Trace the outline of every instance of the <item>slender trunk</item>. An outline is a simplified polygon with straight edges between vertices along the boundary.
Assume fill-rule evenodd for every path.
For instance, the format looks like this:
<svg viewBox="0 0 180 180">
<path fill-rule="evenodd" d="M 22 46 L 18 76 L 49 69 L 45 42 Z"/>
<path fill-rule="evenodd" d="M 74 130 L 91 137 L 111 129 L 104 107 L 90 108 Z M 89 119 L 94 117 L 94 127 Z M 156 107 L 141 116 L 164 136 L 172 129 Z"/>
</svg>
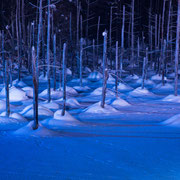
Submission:
<svg viewBox="0 0 180 180">
<path fill-rule="evenodd" d="M 107 59 L 107 33 L 106 29 L 104 33 L 103 31 L 104 41 L 103 56 L 103 81 L 102 96 L 101 107 L 104 108 L 105 104 L 106 90 L 108 75 L 108 70 L 106 69 Z"/>
<path fill-rule="evenodd" d="M 122 23 L 121 38 L 121 50 L 120 65 L 120 79 L 122 76 L 123 64 L 124 50 L 124 36 L 125 22 L 125 4 L 123 7 L 123 19 Z"/>
<path fill-rule="evenodd" d="M 6 115 L 8 118 L 10 114 L 10 110 L 9 97 L 9 67 L 8 60 L 6 60 L 5 65 L 5 82 L 6 86 L 5 84 L 6 88 Z"/>
<path fill-rule="evenodd" d="M 164 21 L 165 15 L 165 11 L 166 5 L 165 7 L 166 3 L 166 0 L 164 0 L 163 5 L 163 9 L 162 20 L 161 33 L 161 38 L 164 39 Z"/>
<path fill-rule="evenodd" d="M 83 51 L 83 40 L 81 37 L 80 44 L 80 72 L 79 70 L 80 74 L 80 87 L 82 87 L 82 68 L 83 64 L 82 66 L 83 61 L 82 63 Z"/>
<path fill-rule="evenodd" d="M 63 103 L 62 114 L 60 115 L 64 116 L 65 115 L 66 105 L 66 43 L 64 43 L 63 48 L 63 69 L 62 73 L 63 79 L 62 77 L 63 80 L 63 84 L 62 82 L 63 88 Z"/>
<path fill-rule="evenodd" d="M 97 43 L 96 41 L 97 49 L 96 55 L 97 57 L 97 63 L 98 65 L 99 57 L 99 46 L 98 48 L 99 42 L 99 35 L 100 21 L 100 15 L 98 18 L 97 32 Z"/>
<path fill-rule="evenodd" d="M 131 59 L 132 71 L 135 71 L 133 70 L 134 66 L 134 0 L 132 0 L 132 16 L 131 23 L 132 21 L 131 30 Z M 133 73 L 134 75 L 134 72 Z"/>
<path fill-rule="evenodd" d="M 4 85 L 6 83 L 5 80 L 5 72 L 6 74 L 5 69 L 5 62 L 4 49 L 4 30 L 2 30 L 1 37 L 1 42 L 2 56 L 2 61 L 3 69 L 3 73 L 4 77 L 3 75 L 3 79 Z"/>
<path fill-rule="evenodd" d="M 48 83 L 47 81 L 48 87 L 48 95 L 47 93 L 48 97 L 48 102 L 52 101 L 51 100 L 51 91 L 50 76 L 50 0 L 48 0 L 48 16 L 47 31 L 47 73 Z"/>
<path fill-rule="evenodd" d="M 146 48 L 146 57 L 144 57 L 143 61 L 143 65 L 142 78 L 142 83 L 141 88 L 144 89 L 144 84 L 146 77 L 147 70 L 148 56 L 148 48 Z"/>
<path fill-rule="evenodd" d="M 118 97 L 118 55 L 119 57 L 118 49 L 118 41 L 116 41 L 116 78 L 115 85 L 116 97 Z"/>
<path fill-rule="evenodd" d="M 110 22 L 109 35 L 109 58 L 111 66 L 111 70 L 112 68 L 112 6 L 110 9 Z"/>
<path fill-rule="evenodd" d="M 42 34 L 41 35 L 42 25 L 42 0 L 40 0 L 39 9 L 39 19 L 38 30 L 37 45 L 37 51 L 36 64 L 37 78 L 40 76 L 38 75 L 39 73 L 38 67 L 39 63 L 40 49 L 41 45 L 41 41 L 40 41 Z"/>
<path fill-rule="evenodd" d="M 54 92 L 56 89 L 56 34 L 54 34 L 53 41 L 53 73 L 54 87 Z"/>
<path fill-rule="evenodd" d="M 165 73 L 165 68 L 166 66 L 165 59 L 166 45 L 166 41 L 165 39 L 163 45 L 162 58 L 162 84 L 164 87 L 165 83 L 165 79 L 164 81 Z"/>
<path fill-rule="evenodd" d="M 38 127 L 38 86 L 37 75 L 36 64 L 36 60 L 35 49 L 33 45 L 32 50 L 32 60 L 33 76 L 33 101 L 34 117 L 34 121 L 33 130 L 36 130 Z"/>
<path fill-rule="evenodd" d="M 96 69 L 95 60 L 95 39 L 93 39 L 93 71 L 97 70 Z"/>
</svg>

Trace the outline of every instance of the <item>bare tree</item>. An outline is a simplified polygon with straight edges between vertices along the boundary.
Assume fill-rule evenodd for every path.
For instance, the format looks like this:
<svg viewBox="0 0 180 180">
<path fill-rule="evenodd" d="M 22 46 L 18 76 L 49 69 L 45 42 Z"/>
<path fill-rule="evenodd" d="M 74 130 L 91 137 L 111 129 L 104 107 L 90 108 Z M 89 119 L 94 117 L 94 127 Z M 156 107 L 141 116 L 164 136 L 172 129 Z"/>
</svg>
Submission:
<svg viewBox="0 0 180 180">
<path fill-rule="evenodd" d="M 63 103 L 62 114 L 60 115 L 64 116 L 65 115 L 66 105 L 66 43 L 64 43 L 63 48 L 63 66 L 62 77 L 63 83 L 62 81 L 63 89 Z"/>
</svg>

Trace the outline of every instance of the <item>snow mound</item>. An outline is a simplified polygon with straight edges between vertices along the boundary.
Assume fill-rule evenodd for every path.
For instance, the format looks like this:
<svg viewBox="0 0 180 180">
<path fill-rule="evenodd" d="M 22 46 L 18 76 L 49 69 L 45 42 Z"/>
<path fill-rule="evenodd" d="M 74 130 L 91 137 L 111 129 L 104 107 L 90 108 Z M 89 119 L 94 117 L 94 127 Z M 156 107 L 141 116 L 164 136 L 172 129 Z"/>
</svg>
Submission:
<svg viewBox="0 0 180 180">
<path fill-rule="evenodd" d="M 52 101 L 48 103 L 48 101 L 44 101 L 46 102 L 42 102 L 41 105 L 46 108 L 54 111 L 60 109 L 60 105 L 57 103 Z"/>
<path fill-rule="evenodd" d="M 126 77 L 126 80 L 138 80 L 140 78 L 138 76 L 134 74 L 135 75 L 130 75 Z"/>
<path fill-rule="evenodd" d="M 102 95 L 102 87 L 100 87 L 96 89 L 91 93 L 91 95 L 96 96 Z M 114 96 L 115 94 L 115 92 L 111 91 L 108 89 L 106 91 L 106 96 Z"/>
<path fill-rule="evenodd" d="M 38 114 L 39 116 L 52 117 L 53 116 L 53 112 L 47 108 L 41 105 L 38 105 Z M 33 111 L 34 113 L 33 106 L 34 105 L 30 105 L 26 107 L 19 113 L 22 114 L 24 117 L 29 118 L 33 118 L 34 116 Z"/>
<path fill-rule="evenodd" d="M 145 88 L 143 89 L 140 87 L 137 88 L 132 91 L 128 93 L 130 94 L 128 95 L 135 96 L 142 96 L 153 95 L 153 93 L 152 93 Z"/>
<path fill-rule="evenodd" d="M 76 91 L 81 92 L 85 92 L 89 90 L 90 88 L 87 86 L 81 86 L 83 87 L 79 86 L 75 86 L 73 87 Z"/>
<path fill-rule="evenodd" d="M 109 84 L 115 84 L 115 78 L 111 76 L 113 75 L 110 74 L 108 79 L 107 82 Z"/>
<path fill-rule="evenodd" d="M 65 110 L 65 115 L 63 116 L 61 115 L 62 111 L 63 110 L 59 110 L 55 112 L 54 115 L 54 119 L 58 120 L 67 121 L 77 121 L 71 114 L 66 111 Z"/>
<path fill-rule="evenodd" d="M 114 107 L 117 108 L 121 107 L 130 106 L 130 104 L 126 101 L 118 97 L 117 99 L 113 100 L 114 101 L 110 104 Z"/>
<path fill-rule="evenodd" d="M 97 102 L 99 103 L 96 103 L 90 106 L 84 110 L 86 114 L 87 113 L 104 114 L 102 113 L 106 114 L 117 113 L 118 111 L 110 105 L 105 104 L 105 106 L 103 109 L 101 106 L 101 102 Z"/>
<path fill-rule="evenodd" d="M 162 75 L 157 74 L 153 76 L 152 75 L 151 80 L 158 80 L 156 81 L 160 80 L 158 81 L 162 80 Z M 164 77 L 164 80 L 167 80 L 167 77 Z"/>
<path fill-rule="evenodd" d="M 33 97 L 33 88 L 32 87 L 28 87 L 28 86 L 21 89 L 24 91 L 25 91 L 27 96 L 29 97 Z"/>
<path fill-rule="evenodd" d="M 163 122 L 162 123 L 162 124 L 175 127 L 179 127 L 180 129 L 180 114 L 178 114 L 170 118 Z"/>
<path fill-rule="evenodd" d="M 13 102 L 24 101 L 22 100 L 26 100 L 29 98 L 26 96 L 26 92 L 20 89 L 15 87 L 16 86 L 12 86 L 9 90 L 9 96 L 10 94 L 9 100 Z M 0 93 L 1 96 L 5 96 L 5 88 L 3 88 Z"/>
<path fill-rule="evenodd" d="M 179 103 L 180 103 L 180 96 L 170 95 L 168 95 L 168 96 L 162 99 L 162 101 L 174 102 Z"/>
<path fill-rule="evenodd" d="M 27 121 L 25 119 L 25 121 L 21 119 L 13 118 L 12 117 L 0 116 L 0 125 L 5 125 L 13 123 L 13 124 L 17 124 L 22 123 Z"/>
<path fill-rule="evenodd" d="M 25 126 L 15 131 L 13 134 L 18 135 L 24 135 L 35 136 L 40 137 L 51 136 L 56 134 L 57 136 L 57 132 L 55 132 L 51 130 L 50 130 L 45 127 L 40 123 L 38 125 L 38 129 L 34 130 L 33 129 L 34 121 L 32 121 Z"/>
<path fill-rule="evenodd" d="M 95 71 L 95 72 L 90 73 L 87 79 L 91 81 L 98 81 L 103 78 L 103 75 L 100 73 Z"/>
<path fill-rule="evenodd" d="M 66 74 L 70 76 L 72 75 L 72 71 L 68 68 L 66 68 Z"/>
<path fill-rule="evenodd" d="M 155 86 L 155 89 L 168 90 L 173 90 L 174 88 L 171 84 L 167 83 L 166 82 L 164 86 L 161 84 L 157 84 L 159 85 Z"/>
<path fill-rule="evenodd" d="M 51 98 L 54 99 L 61 98 L 63 96 L 63 92 L 59 90 L 54 91 L 52 87 L 51 90 Z M 39 96 L 42 97 L 47 97 L 48 90 L 46 89 L 40 93 Z"/>
<path fill-rule="evenodd" d="M 66 93 L 69 95 L 74 95 L 74 96 L 78 95 L 78 93 L 74 88 L 67 86 L 66 87 Z M 61 88 L 60 90 L 62 91 L 64 89 Z"/>
<path fill-rule="evenodd" d="M 12 84 L 13 86 L 22 87 L 20 88 L 27 86 L 23 81 L 18 81 L 18 79 L 17 79 L 13 81 Z"/>
<path fill-rule="evenodd" d="M 26 121 L 26 120 L 21 114 L 17 113 L 10 113 L 10 116 L 8 117 L 12 118 L 22 121 Z M 6 112 L 4 112 L 0 114 L 0 116 L 6 116 Z"/>
<path fill-rule="evenodd" d="M 149 80 L 144 80 L 144 84 L 147 85 L 154 85 L 154 82 L 153 81 L 148 79 Z M 141 84 L 143 80 L 141 79 L 143 78 L 141 78 L 137 80 L 136 83 Z"/>
<path fill-rule="evenodd" d="M 66 101 L 66 106 L 73 108 L 79 108 L 81 106 L 79 102 L 74 98 L 68 98 Z M 58 100 L 60 103 L 63 103 L 63 98 L 62 98 Z"/>
<path fill-rule="evenodd" d="M 133 88 L 129 86 L 122 83 L 119 83 L 118 86 L 118 90 L 132 90 Z M 112 88 L 115 89 L 115 88 L 116 87 Z"/>
</svg>

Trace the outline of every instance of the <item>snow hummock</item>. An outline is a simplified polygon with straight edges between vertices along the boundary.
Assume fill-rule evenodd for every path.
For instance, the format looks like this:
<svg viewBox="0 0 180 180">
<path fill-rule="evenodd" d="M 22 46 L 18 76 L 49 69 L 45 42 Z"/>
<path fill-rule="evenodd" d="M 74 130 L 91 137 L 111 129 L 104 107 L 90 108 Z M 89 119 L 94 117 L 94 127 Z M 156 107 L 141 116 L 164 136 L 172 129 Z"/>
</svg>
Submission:
<svg viewBox="0 0 180 180">
<path fill-rule="evenodd" d="M 91 95 L 96 96 L 102 95 L 102 87 L 100 87 L 96 89 L 91 93 Z M 114 96 L 115 94 L 115 92 L 111 91 L 108 89 L 106 91 L 106 96 Z"/>
<path fill-rule="evenodd" d="M 72 75 L 72 71 L 68 68 L 66 68 L 66 74 L 70 76 Z"/>
<path fill-rule="evenodd" d="M 69 86 L 66 86 L 66 93 L 69 95 L 73 95 L 74 96 L 78 95 L 78 92 L 73 88 Z M 60 90 L 62 91 L 64 89 L 61 88 Z"/>
<path fill-rule="evenodd" d="M 107 81 L 107 84 L 115 84 L 115 78 L 111 76 L 113 75 L 110 74 Z"/>
<path fill-rule="evenodd" d="M 162 123 L 162 124 L 175 127 L 180 127 L 180 114 L 178 114 L 170 118 L 163 122 Z"/>
<path fill-rule="evenodd" d="M 90 106 L 84 110 L 85 113 L 89 113 L 102 114 L 102 113 L 106 114 L 117 113 L 118 111 L 110 105 L 105 104 L 105 106 L 103 109 L 101 106 L 101 102 L 97 102 L 99 103 L 96 103 Z"/>
<path fill-rule="evenodd" d="M 24 91 L 25 91 L 27 96 L 29 97 L 33 97 L 33 88 L 28 86 L 21 89 Z"/>
<path fill-rule="evenodd" d="M 74 83 L 80 83 L 80 79 L 73 79 L 69 82 Z M 89 81 L 86 79 L 82 79 L 82 83 L 87 83 Z"/>
<path fill-rule="evenodd" d="M 174 88 L 171 84 L 167 83 L 166 82 L 163 86 L 162 82 L 160 85 L 159 83 L 156 87 L 155 85 L 155 89 L 168 90 L 173 90 Z"/>
<path fill-rule="evenodd" d="M 38 105 L 38 115 L 40 116 L 44 116 L 49 117 L 53 116 L 54 113 L 52 111 L 45 107 L 41 105 Z M 20 113 L 21 114 L 25 117 L 29 118 L 33 118 L 34 117 L 34 113 L 32 112 L 34 112 L 33 107 L 33 105 L 28 105 L 30 106 L 26 106 Z"/>
<path fill-rule="evenodd" d="M 152 75 L 151 80 L 158 80 L 156 81 L 160 80 L 158 81 L 162 80 L 162 75 L 157 74 L 153 76 Z M 167 77 L 164 77 L 164 80 L 167 80 Z"/>
<path fill-rule="evenodd" d="M 17 87 L 13 86 L 9 89 L 9 100 L 13 102 L 23 101 L 28 99 L 27 95 L 26 97 L 26 92 L 20 89 L 21 88 L 15 88 Z M 5 96 L 5 88 L 3 88 L 0 93 L 1 96 Z"/>
<path fill-rule="evenodd" d="M 53 99 L 57 99 L 62 97 L 63 96 L 63 92 L 59 90 L 54 91 L 53 87 L 52 89 L 51 87 L 51 93 L 50 91 L 51 95 L 52 100 Z M 39 96 L 40 97 L 47 97 L 48 90 L 46 89 L 40 93 Z"/>
<path fill-rule="evenodd" d="M 66 101 L 66 106 L 68 106 L 72 108 L 79 108 L 81 106 L 79 102 L 74 98 L 68 98 Z M 63 103 L 63 98 L 62 98 L 56 101 Z"/>
<path fill-rule="evenodd" d="M 128 106 L 130 106 L 130 104 L 126 101 L 123 99 L 119 97 L 117 98 L 116 99 L 112 101 L 111 105 L 116 108 Z"/>
<path fill-rule="evenodd" d="M 13 134 L 18 135 L 23 135 L 34 136 L 41 137 L 48 136 L 57 135 L 57 132 L 56 132 L 52 130 L 48 129 L 45 127 L 40 123 L 38 123 L 38 129 L 34 130 L 33 129 L 34 121 L 29 122 L 26 126 L 25 126 L 15 131 Z"/>
<path fill-rule="evenodd" d="M 12 84 L 13 86 L 22 87 L 20 88 L 27 86 L 23 81 L 20 81 L 17 79 L 13 81 Z"/>
<path fill-rule="evenodd" d="M 55 112 L 54 115 L 54 119 L 58 120 L 69 121 L 76 121 L 76 120 L 69 112 L 65 111 L 65 115 L 63 116 L 61 115 L 62 111 L 63 110 L 59 110 Z"/>
<path fill-rule="evenodd" d="M 170 95 L 168 95 L 168 96 L 162 99 L 162 101 L 166 101 L 171 102 L 180 103 L 180 96 Z"/>
<path fill-rule="evenodd" d="M 43 105 L 42 106 L 46 108 L 54 111 L 59 109 L 60 107 L 61 106 L 57 103 L 53 101 L 50 101 L 48 104 L 48 101 L 46 101 L 39 104 Z"/>
<path fill-rule="evenodd" d="M 88 80 L 93 81 L 98 81 L 103 78 L 103 75 L 99 72 L 95 71 L 91 73 L 90 73 L 88 77 Z"/>
<path fill-rule="evenodd" d="M 134 75 L 130 75 L 126 77 L 126 80 L 138 80 L 139 78 L 135 73 Z"/>
<path fill-rule="evenodd" d="M 129 86 L 122 83 L 119 83 L 117 88 L 119 89 L 117 90 L 132 90 L 133 88 Z M 115 89 L 115 88 L 116 87 L 112 88 Z"/>
<path fill-rule="evenodd" d="M 90 88 L 87 86 L 75 86 L 73 87 L 76 91 L 81 92 L 85 92 L 89 90 Z"/>
<path fill-rule="evenodd" d="M 146 85 L 154 85 L 154 82 L 151 80 L 147 79 L 147 81 L 145 78 L 144 83 Z M 143 78 L 141 78 L 137 80 L 136 83 L 141 84 L 143 80 L 141 79 Z"/>
<path fill-rule="evenodd" d="M 61 115 L 62 111 L 63 110 L 59 110 L 55 112 L 54 117 L 53 119 L 48 119 L 41 122 L 45 125 L 52 126 L 52 128 L 56 128 L 54 129 L 60 128 L 66 126 L 74 126 L 81 125 L 81 122 L 74 118 L 69 112 L 65 111 L 65 115 L 63 116 Z"/>
<path fill-rule="evenodd" d="M 17 113 L 10 113 L 9 117 L 12 118 L 22 121 L 26 121 L 26 117 L 25 119 L 21 114 Z M 6 116 L 6 112 L 4 112 L 0 114 L 0 116 Z"/>
<path fill-rule="evenodd" d="M 13 123 L 13 124 L 17 124 L 25 122 L 28 122 L 26 120 L 22 119 L 17 119 L 17 117 L 18 116 L 14 115 L 16 118 L 4 116 L 0 116 L 0 125 L 5 125 Z"/>
<path fill-rule="evenodd" d="M 134 96 L 142 96 L 153 95 L 153 93 L 152 93 L 147 89 L 146 88 L 142 89 L 143 88 L 139 87 L 133 90 L 134 91 L 129 92 L 129 95 Z"/>
</svg>

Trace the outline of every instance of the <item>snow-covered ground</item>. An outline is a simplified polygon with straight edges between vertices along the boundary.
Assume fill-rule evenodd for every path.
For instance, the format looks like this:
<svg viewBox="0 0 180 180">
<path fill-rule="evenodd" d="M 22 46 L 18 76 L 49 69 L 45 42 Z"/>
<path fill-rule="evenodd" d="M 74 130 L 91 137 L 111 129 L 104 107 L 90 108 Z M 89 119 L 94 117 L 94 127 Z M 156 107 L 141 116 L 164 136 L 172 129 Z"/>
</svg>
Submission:
<svg viewBox="0 0 180 180">
<path fill-rule="evenodd" d="M 25 78 L 21 83 L 21 87 L 13 87 L 10 92 L 12 99 L 10 108 L 12 113 L 18 113 L 18 116 L 5 117 L 5 109 L 4 88 L 1 92 L 0 97 L 1 101 L 0 128 L 0 179 L 78 179 L 88 179 L 92 180 L 96 179 L 149 180 L 180 180 L 180 108 L 178 99 L 172 95 L 172 89 L 168 92 L 168 85 L 163 88 L 157 86 L 153 89 L 148 89 L 149 85 L 142 90 L 137 80 L 138 76 L 129 77 L 127 84 L 118 86 L 121 93 L 121 87 L 125 87 L 126 90 L 117 97 L 114 92 L 114 85 L 109 84 L 105 107 L 102 111 L 99 101 L 101 100 L 101 83 L 92 81 L 92 76 L 84 85 L 88 87 L 86 92 L 82 91 L 75 94 L 71 93 L 74 89 L 68 88 L 70 96 L 67 97 L 67 109 L 64 117 L 61 116 L 62 100 L 62 91 L 52 91 L 53 97 L 53 102 L 47 103 L 46 91 L 47 87 L 45 84 L 40 84 L 40 90 L 41 95 L 39 104 L 40 120 L 40 126 L 38 130 L 32 130 L 33 121 L 32 94 L 32 88 L 23 88 L 31 83 Z M 68 85 L 73 87 L 77 84 L 71 81 Z M 13 93 L 18 94 L 17 98 L 13 97 Z M 156 91 L 158 87 L 161 91 Z M 16 101 L 19 98 L 21 102 Z M 133 81 L 129 81 L 131 77 Z M 21 115 L 22 119 L 18 119 Z"/>
</svg>

